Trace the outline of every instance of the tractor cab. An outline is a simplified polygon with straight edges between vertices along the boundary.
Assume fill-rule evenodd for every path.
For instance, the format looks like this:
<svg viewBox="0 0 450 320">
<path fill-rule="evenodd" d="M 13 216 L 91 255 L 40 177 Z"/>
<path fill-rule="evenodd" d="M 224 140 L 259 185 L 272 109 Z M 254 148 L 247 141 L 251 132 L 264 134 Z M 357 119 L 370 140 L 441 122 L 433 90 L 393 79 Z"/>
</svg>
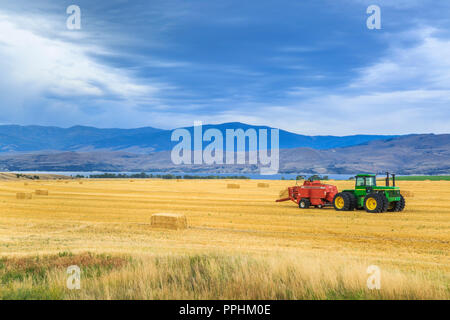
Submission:
<svg viewBox="0 0 450 320">
<path fill-rule="evenodd" d="M 376 175 L 372 174 L 360 174 L 356 176 L 355 188 L 358 189 L 372 188 L 376 186 Z"/>
</svg>

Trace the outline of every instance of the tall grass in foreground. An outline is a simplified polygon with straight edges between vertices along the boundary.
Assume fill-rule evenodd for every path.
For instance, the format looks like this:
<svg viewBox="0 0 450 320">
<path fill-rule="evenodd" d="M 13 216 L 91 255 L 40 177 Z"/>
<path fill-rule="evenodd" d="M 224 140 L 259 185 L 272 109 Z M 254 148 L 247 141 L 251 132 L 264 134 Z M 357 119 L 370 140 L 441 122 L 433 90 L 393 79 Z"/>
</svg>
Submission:
<svg viewBox="0 0 450 320">
<path fill-rule="evenodd" d="M 359 262 L 322 258 L 269 257 L 236 255 L 206 254 L 205 255 L 159 256 L 145 256 L 129 258 L 100 257 L 91 255 L 93 263 L 81 258 L 82 269 L 81 290 L 69 290 L 65 288 L 66 278 L 65 265 L 73 262 L 65 259 L 65 263 L 48 264 L 39 272 L 22 272 L 22 276 L 6 276 L 5 267 L 0 268 L 0 278 L 2 282 L 0 289 L 0 297 L 8 299 L 146 299 L 450 299 L 450 292 L 448 274 L 429 274 L 417 271 L 406 274 L 396 270 L 384 270 L 381 266 L 381 290 L 369 290 L 366 285 L 367 277 L 366 271 L 368 264 Z M 3 266 L 8 265 L 9 272 L 14 265 L 3 259 Z M 73 255 L 74 262 L 81 262 L 77 255 Z"/>
</svg>

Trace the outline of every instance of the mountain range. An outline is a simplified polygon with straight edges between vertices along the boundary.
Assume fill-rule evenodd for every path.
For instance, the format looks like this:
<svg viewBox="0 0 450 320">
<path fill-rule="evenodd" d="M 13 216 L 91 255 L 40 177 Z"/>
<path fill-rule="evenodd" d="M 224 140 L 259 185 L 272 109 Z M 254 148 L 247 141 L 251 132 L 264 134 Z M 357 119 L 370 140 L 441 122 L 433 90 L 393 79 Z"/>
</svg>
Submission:
<svg viewBox="0 0 450 320">
<path fill-rule="evenodd" d="M 86 152 L 91 151 L 123 151 L 144 154 L 161 151 L 171 150 L 176 143 L 171 141 L 172 130 L 166 130 L 149 127 L 133 129 L 104 129 L 82 126 L 76 126 L 69 128 L 34 126 L 2 125 L 0 129 L 0 153 L 68 151 Z M 391 138 L 396 136 L 371 135 L 333 136 L 312 136 L 302 135 L 280 130 L 279 134 L 280 140 L 280 149 L 286 149 L 302 147 L 307 147 L 320 150 L 332 148 L 350 146 L 377 140 Z M 265 126 L 253 126 L 237 122 L 214 125 L 203 125 L 203 131 L 213 128 L 220 130 L 225 137 L 225 129 L 271 129 Z M 193 127 L 185 127 L 190 132 L 193 136 Z"/>
<path fill-rule="evenodd" d="M 133 129 L 103 129 L 80 126 L 68 128 L 6 125 L 0 127 L 0 171 L 150 171 L 183 172 L 238 173 L 260 173 L 257 165 L 173 165 L 169 154 L 176 143 L 170 141 L 172 131 L 148 127 Z M 280 173 L 336 173 L 349 174 L 357 172 L 368 172 L 381 173 L 387 171 L 395 172 L 399 174 L 450 174 L 450 134 L 373 135 L 331 136 L 307 136 L 280 130 Z M 226 129 L 271 129 L 263 126 L 253 126 L 241 123 L 226 123 L 217 125 L 203 125 L 203 131 L 213 127 L 224 133 Z M 193 132 L 193 127 L 186 127 L 187 131 Z"/>
</svg>

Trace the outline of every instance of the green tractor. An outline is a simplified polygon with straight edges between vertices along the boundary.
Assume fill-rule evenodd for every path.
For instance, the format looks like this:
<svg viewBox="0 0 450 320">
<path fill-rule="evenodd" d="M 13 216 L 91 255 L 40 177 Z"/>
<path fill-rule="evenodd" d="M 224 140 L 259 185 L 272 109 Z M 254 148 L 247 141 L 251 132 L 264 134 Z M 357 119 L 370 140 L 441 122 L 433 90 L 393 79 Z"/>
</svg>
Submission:
<svg viewBox="0 0 450 320">
<path fill-rule="evenodd" d="M 386 173 L 386 186 L 376 186 L 376 174 L 359 174 L 355 176 L 356 181 L 354 190 L 344 190 L 335 195 L 333 199 L 333 205 L 336 211 L 351 211 L 355 209 L 363 210 L 364 209 L 370 213 L 379 213 L 388 211 L 393 212 L 401 212 L 405 207 L 405 199 L 400 193 L 400 188 L 395 186 L 395 174 L 392 174 L 392 186 L 389 185 L 389 173 Z"/>
</svg>

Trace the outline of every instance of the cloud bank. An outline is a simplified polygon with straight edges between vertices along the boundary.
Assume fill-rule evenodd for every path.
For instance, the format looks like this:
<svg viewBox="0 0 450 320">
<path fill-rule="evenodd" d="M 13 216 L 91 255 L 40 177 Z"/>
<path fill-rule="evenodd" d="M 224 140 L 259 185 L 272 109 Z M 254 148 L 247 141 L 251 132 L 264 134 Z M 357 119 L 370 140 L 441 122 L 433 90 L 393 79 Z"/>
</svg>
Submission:
<svg viewBox="0 0 450 320">
<path fill-rule="evenodd" d="M 365 0 L 350 0 L 339 4 L 325 0 L 312 3 L 272 2 L 227 3 L 181 2 L 176 0 L 149 2 L 139 0 L 127 5 L 117 0 L 104 5 L 81 0 L 83 30 L 74 32 L 65 29 L 65 6 L 40 0 L 32 8 L 21 1 L 9 3 L 0 12 L 0 123 L 31 124 L 64 126 L 87 125 L 102 127 L 127 127 L 150 126 L 169 128 L 191 125 L 196 120 L 211 123 L 238 121 L 273 126 L 305 134 L 341 135 L 367 133 L 373 134 L 438 133 L 448 132 L 450 92 L 450 36 L 447 32 L 449 5 L 439 4 L 431 6 L 429 1 L 381 2 L 383 30 L 373 31 L 365 30 Z"/>
</svg>

